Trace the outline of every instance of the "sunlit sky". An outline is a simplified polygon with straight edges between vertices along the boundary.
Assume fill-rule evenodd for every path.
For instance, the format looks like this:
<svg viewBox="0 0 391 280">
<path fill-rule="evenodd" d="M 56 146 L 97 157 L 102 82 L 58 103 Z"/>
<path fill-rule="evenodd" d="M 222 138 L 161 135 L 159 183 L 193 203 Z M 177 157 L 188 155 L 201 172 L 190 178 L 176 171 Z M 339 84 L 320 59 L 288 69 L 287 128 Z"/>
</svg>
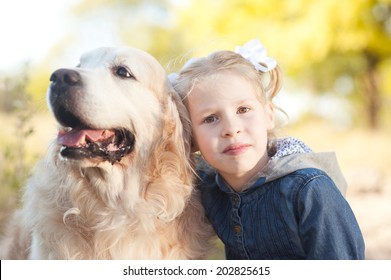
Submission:
<svg viewBox="0 0 391 280">
<path fill-rule="evenodd" d="M 1 36 L 0 53 L 0 71 L 12 68 L 26 61 L 37 62 L 63 35 L 62 31 L 66 25 L 66 16 L 71 5 L 81 1 L 79 0 L 0 0 L 0 32 Z"/>
</svg>

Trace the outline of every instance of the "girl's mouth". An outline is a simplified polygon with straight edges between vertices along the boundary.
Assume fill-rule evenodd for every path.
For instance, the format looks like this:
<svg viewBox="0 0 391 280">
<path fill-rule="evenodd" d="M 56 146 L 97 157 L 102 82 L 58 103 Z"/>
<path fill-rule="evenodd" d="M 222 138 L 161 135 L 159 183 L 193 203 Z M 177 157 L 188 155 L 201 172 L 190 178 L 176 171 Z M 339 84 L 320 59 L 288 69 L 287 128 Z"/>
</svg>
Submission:
<svg viewBox="0 0 391 280">
<path fill-rule="evenodd" d="M 245 152 L 251 146 L 248 144 L 232 144 L 228 146 L 223 150 L 223 154 L 230 155 L 239 155 Z"/>
</svg>

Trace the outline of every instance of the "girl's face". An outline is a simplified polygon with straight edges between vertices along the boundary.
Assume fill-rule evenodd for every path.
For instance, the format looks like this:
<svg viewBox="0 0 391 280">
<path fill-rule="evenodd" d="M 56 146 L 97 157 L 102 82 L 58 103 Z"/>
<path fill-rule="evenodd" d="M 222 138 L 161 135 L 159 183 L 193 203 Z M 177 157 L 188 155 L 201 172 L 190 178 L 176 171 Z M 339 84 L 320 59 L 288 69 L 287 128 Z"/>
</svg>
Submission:
<svg viewBox="0 0 391 280">
<path fill-rule="evenodd" d="M 206 161 L 216 169 L 229 185 L 239 192 L 247 182 L 266 165 L 269 159 L 267 153 L 267 131 L 274 128 L 274 117 L 272 104 L 263 105 L 256 97 L 255 87 L 243 77 L 230 72 L 224 72 L 215 74 L 197 83 L 188 97 L 188 106 L 193 129 L 194 141 Z"/>
</svg>

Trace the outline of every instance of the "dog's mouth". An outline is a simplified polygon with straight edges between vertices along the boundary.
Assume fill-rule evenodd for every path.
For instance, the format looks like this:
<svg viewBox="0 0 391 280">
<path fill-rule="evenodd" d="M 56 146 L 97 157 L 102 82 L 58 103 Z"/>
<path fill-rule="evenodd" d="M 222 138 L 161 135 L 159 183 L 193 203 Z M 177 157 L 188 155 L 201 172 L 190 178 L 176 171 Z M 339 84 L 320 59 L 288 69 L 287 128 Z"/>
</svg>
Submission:
<svg viewBox="0 0 391 280">
<path fill-rule="evenodd" d="M 61 153 L 62 157 L 80 160 L 81 159 L 96 159 L 102 161 L 108 161 L 112 164 L 118 162 L 125 156 L 131 153 L 134 149 L 135 139 L 134 135 L 129 131 L 125 129 L 92 129 L 80 127 L 73 128 L 64 128 L 59 131 L 57 139 L 58 144 L 62 145 Z"/>
</svg>

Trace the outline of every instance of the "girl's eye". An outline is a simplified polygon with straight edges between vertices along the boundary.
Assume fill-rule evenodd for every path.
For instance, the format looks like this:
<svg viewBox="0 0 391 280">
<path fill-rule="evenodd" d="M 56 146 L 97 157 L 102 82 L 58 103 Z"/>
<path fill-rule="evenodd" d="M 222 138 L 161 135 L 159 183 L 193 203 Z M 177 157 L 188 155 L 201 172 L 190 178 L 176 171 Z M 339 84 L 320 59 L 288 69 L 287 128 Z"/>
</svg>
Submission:
<svg viewBox="0 0 391 280">
<path fill-rule="evenodd" d="M 239 107 L 237 111 L 238 114 L 242 114 L 246 113 L 250 111 L 250 108 L 246 107 Z"/>
<path fill-rule="evenodd" d="M 203 123 L 211 123 L 217 120 L 217 117 L 213 115 L 211 115 L 207 117 L 203 120 Z"/>
<path fill-rule="evenodd" d="M 120 66 L 119 66 L 114 69 L 115 74 L 120 77 L 126 79 L 135 79 L 134 75 L 124 67 Z"/>
</svg>

